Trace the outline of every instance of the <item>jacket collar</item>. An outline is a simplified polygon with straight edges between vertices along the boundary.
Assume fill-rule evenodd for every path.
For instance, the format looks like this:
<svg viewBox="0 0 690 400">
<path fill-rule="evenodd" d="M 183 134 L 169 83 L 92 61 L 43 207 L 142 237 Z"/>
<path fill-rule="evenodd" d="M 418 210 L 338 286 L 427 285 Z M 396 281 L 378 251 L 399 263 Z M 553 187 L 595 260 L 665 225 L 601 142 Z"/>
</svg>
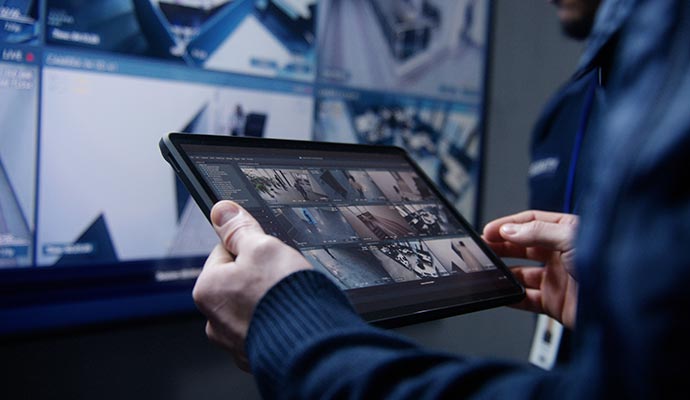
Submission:
<svg viewBox="0 0 690 400">
<path fill-rule="evenodd" d="M 580 78 L 588 72 L 604 63 L 605 52 L 606 46 L 612 46 L 618 33 L 620 32 L 624 24 L 631 12 L 637 0 L 602 0 L 595 22 L 593 29 L 586 46 L 575 73 L 575 79 Z"/>
</svg>

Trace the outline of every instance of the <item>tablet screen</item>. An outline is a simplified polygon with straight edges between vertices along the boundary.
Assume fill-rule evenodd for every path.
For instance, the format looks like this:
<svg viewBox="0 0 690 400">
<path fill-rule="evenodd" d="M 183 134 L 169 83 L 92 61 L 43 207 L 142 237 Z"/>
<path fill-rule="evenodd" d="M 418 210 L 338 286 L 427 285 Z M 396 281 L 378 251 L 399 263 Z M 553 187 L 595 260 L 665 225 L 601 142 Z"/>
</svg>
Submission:
<svg viewBox="0 0 690 400">
<path fill-rule="evenodd" d="M 213 202 L 223 199 L 232 199 L 247 209 L 260 223 L 265 231 L 299 250 L 317 270 L 322 272 L 347 293 L 354 307 L 366 320 L 382 322 L 413 318 L 447 315 L 504 304 L 519 299 L 522 289 L 499 259 L 485 247 L 471 227 L 438 193 L 431 182 L 400 148 L 325 143 L 208 137 L 204 141 L 197 135 L 182 135 L 174 145 L 181 155 L 180 162 L 187 164 Z"/>
</svg>

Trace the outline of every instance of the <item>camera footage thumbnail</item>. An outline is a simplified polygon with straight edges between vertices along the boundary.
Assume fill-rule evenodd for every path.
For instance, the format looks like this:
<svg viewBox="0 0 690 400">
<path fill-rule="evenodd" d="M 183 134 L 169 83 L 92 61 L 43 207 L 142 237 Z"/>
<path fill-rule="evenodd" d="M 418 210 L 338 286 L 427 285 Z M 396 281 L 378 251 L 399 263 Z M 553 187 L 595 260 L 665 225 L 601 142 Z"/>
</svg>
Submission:
<svg viewBox="0 0 690 400">
<path fill-rule="evenodd" d="M 366 248 L 360 247 L 338 247 L 334 248 L 323 248 L 305 251 L 303 253 L 316 270 L 323 272 L 329 277 L 342 289 L 351 289 L 393 283 L 395 282 L 376 256 Z"/>
<path fill-rule="evenodd" d="M 357 206 L 339 207 L 344 217 L 357 233 L 364 240 L 382 240 L 395 239 L 403 237 L 409 237 L 415 234 L 415 232 L 393 206 L 381 205 L 370 205 L 366 206 Z"/>
<path fill-rule="evenodd" d="M 421 205 L 409 204 L 395 205 L 396 210 L 400 213 L 406 221 L 418 234 L 427 236 L 454 233 L 464 233 L 464 231 L 458 228 L 458 224 L 453 222 L 444 208 L 437 204 L 425 204 Z"/>
<path fill-rule="evenodd" d="M 325 81 L 370 89 L 384 89 L 473 101 L 481 91 L 481 75 L 486 49 L 485 36 L 488 1 L 480 0 L 326 0 L 319 4 L 319 19 L 318 30 L 320 77 Z"/>
<path fill-rule="evenodd" d="M 311 170 L 313 175 L 317 177 L 318 181 L 325 190 L 329 197 L 334 201 L 349 201 L 353 202 L 362 201 L 380 201 L 385 200 L 384 196 L 367 173 L 363 171 L 350 170 L 350 171 L 327 169 Z"/>
<path fill-rule="evenodd" d="M 432 240 L 424 241 L 434 256 L 440 261 L 442 265 L 446 266 L 450 272 L 470 273 L 493 269 L 497 268 L 490 260 L 472 240 L 468 237 L 450 239 Z"/>
<path fill-rule="evenodd" d="M 375 256 L 379 259 L 386 270 L 395 282 L 401 282 L 415 280 L 425 278 L 430 278 L 448 275 L 448 271 L 436 260 L 432 256 L 425 246 L 423 241 L 407 241 L 370 247 Z"/>
<path fill-rule="evenodd" d="M 385 196 L 377 186 L 369 174 L 364 171 L 351 170 L 347 172 L 348 182 L 352 187 L 354 187 L 358 194 L 358 200 L 384 200 Z"/>
<path fill-rule="evenodd" d="M 284 229 L 287 237 L 296 244 L 300 246 L 309 245 L 317 245 L 327 243 L 349 242 L 358 241 L 359 237 L 336 207 L 282 207 L 273 209 L 275 215 L 279 225 Z"/>
<path fill-rule="evenodd" d="M 407 201 L 418 201 L 432 198 L 433 194 L 429 188 L 424 182 L 423 179 L 413 172 L 379 171 L 368 171 L 369 174 L 375 183 L 383 192 L 385 197 L 389 200 L 394 202 Z"/>
<path fill-rule="evenodd" d="M 359 246 L 349 246 L 327 247 L 307 250 L 303 253 L 316 269 L 326 273 L 341 289 L 352 289 L 385 284 L 407 282 L 424 279 L 448 276 L 494 269 L 494 265 L 468 237 L 460 238 L 433 240 L 408 240 L 363 247 Z"/>
<path fill-rule="evenodd" d="M 329 200 L 324 190 L 313 175 L 308 170 L 298 169 L 256 168 L 241 167 L 243 172 L 256 189 L 263 200 L 270 204 L 278 204 L 308 202 L 324 202 Z"/>
</svg>

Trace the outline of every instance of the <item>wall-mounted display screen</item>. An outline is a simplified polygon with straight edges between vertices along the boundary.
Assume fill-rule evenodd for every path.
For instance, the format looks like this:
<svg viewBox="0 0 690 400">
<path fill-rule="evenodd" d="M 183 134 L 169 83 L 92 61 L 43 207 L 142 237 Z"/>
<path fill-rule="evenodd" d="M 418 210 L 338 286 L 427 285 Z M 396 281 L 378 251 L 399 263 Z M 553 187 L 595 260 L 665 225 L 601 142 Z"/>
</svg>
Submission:
<svg viewBox="0 0 690 400">
<path fill-rule="evenodd" d="M 158 0 L 15 0 L 0 2 L 0 224 L 0 335 L 170 314 L 194 309 L 190 290 L 205 258 L 218 240 L 190 198 L 158 151 L 158 138 L 171 131 L 257 137 L 396 145 L 406 148 L 454 206 L 470 220 L 476 219 L 480 164 L 490 0 Z"/>
</svg>

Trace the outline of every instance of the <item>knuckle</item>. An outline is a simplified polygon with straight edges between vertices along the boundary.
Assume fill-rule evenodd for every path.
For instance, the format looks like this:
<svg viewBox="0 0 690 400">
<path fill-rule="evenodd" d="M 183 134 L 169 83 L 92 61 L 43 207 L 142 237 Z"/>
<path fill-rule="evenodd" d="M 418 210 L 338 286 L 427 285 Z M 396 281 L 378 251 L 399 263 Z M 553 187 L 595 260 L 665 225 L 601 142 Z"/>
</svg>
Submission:
<svg viewBox="0 0 690 400">
<path fill-rule="evenodd" d="M 232 248 L 233 244 L 237 241 L 237 237 L 245 232 L 250 230 L 255 229 L 255 223 L 248 219 L 241 219 L 235 223 L 228 226 L 228 228 L 224 231 L 222 237 L 223 243 L 227 249 Z"/>
<path fill-rule="evenodd" d="M 192 298 L 195 304 L 202 310 L 206 310 L 212 308 L 213 304 L 218 300 L 219 295 L 218 291 L 219 287 L 216 283 L 216 277 L 211 278 L 202 276 L 197 281 L 192 290 Z"/>
<path fill-rule="evenodd" d="M 525 229 L 524 231 L 527 235 L 532 236 L 534 236 L 538 234 L 543 231 L 544 227 L 544 223 L 541 221 L 531 221 L 525 225 Z"/>
<path fill-rule="evenodd" d="M 202 313 L 207 313 L 210 308 L 211 308 L 212 298 L 209 294 L 207 290 L 201 290 L 203 289 L 194 288 L 192 294 L 193 301 Z"/>
<path fill-rule="evenodd" d="M 197 285 L 193 288 L 192 295 L 193 301 L 197 304 L 201 304 L 205 302 L 206 298 L 206 293 Z"/>
<path fill-rule="evenodd" d="M 277 251 L 282 247 L 283 243 L 276 238 L 272 236 L 268 235 L 257 235 L 256 239 L 253 242 L 253 246 L 251 250 L 251 254 L 255 257 L 270 257 L 276 254 Z"/>
</svg>

